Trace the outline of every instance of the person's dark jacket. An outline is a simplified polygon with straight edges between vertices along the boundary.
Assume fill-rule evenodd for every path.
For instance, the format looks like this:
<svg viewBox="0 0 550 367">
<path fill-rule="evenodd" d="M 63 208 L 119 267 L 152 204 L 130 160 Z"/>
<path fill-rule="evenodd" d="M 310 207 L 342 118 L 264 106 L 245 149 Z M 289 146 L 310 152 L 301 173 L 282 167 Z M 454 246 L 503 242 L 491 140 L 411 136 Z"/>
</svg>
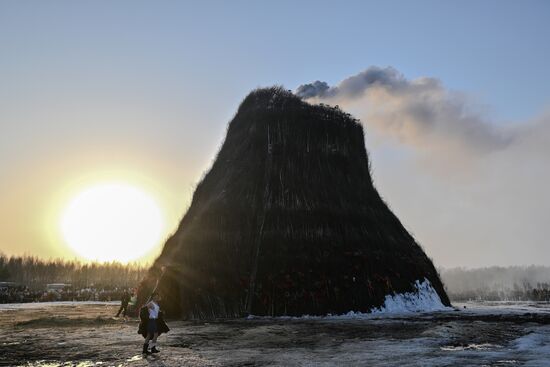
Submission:
<svg viewBox="0 0 550 367">
<path fill-rule="evenodd" d="M 138 329 L 138 334 L 141 334 L 145 339 L 147 335 L 147 324 L 149 320 L 149 311 L 147 307 L 143 306 L 140 310 L 140 321 Z M 158 335 L 168 332 L 170 330 L 164 320 L 162 311 L 160 311 L 157 320 L 157 325 Z"/>
<path fill-rule="evenodd" d="M 124 306 L 128 306 L 130 299 L 131 298 L 129 293 L 128 292 L 124 292 L 121 298 L 121 304 Z"/>
</svg>

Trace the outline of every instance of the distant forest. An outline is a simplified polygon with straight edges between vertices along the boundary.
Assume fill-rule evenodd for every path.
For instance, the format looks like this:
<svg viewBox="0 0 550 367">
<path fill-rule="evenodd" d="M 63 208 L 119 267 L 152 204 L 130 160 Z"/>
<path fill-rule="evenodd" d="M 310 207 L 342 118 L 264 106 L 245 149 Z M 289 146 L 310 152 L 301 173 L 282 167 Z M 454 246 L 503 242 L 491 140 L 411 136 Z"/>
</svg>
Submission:
<svg viewBox="0 0 550 367">
<path fill-rule="evenodd" d="M 486 268 L 468 269 L 462 268 L 438 269 L 449 296 L 454 301 L 480 300 L 495 301 L 550 301 L 550 266 L 519 266 L 501 267 L 495 266 Z"/>
<path fill-rule="evenodd" d="M 67 283 L 76 288 L 101 288 L 108 289 L 116 287 L 136 287 L 149 267 L 137 263 L 123 264 L 116 262 L 105 263 L 72 261 L 59 259 L 53 260 L 44 260 L 29 256 L 7 256 L 0 254 L 0 281 L 14 282 L 32 289 L 43 289 L 48 283 Z"/>
<path fill-rule="evenodd" d="M 43 289 L 48 283 L 68 283 L 77 288 L 86 288 L 90 287 L 108 289 L 116 287 L 135 287 L 144 276 L 149 266 L 135 263 L 125 264 L 114 262 L 109 263 L 87 262 L 60 260 L 43 260 L 30 256 L 14 256 L 10 257 L 0 254 L 0 281 L 8 281 L 27 286 L 31 289 Z M 550 301 L 550 267 L 544 266 L 512 267 L 492 267 L 472 269 L 459 268 L 445 269 L 438 269 L 451 301 L 483 300 L 492 301 L 516 300 Z"/>
</svg>

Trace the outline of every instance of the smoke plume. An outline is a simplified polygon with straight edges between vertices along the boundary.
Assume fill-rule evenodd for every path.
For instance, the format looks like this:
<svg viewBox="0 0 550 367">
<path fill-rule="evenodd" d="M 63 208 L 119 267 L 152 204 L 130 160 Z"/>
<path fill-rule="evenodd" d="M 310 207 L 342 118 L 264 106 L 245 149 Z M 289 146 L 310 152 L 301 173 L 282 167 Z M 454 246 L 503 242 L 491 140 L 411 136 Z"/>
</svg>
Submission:
<svg viewBox="0 0 550 367">
<path fill-rule="evenodd" d="M 406 224 L 441 266 L 474 266 L 528 264 L 548 264 L 550 249 L 547 240 L 546 219 L 550 210 L 550 196 L 545 193 L 550 184 L 549 158 L 550 152 L 550 113 L 512 124 L 494 120 L 485 115 L 472 98 L 463 93 L 447 89 L 440 80 L 430 77 L 409 79 L 392 67 L 371 67 L 332 86 L 322 81 L 301 85 L 294 91 L 297 95 L 311 103 L 323 103 L 338 106 L 360 118 L 365 128 L 367 144 L 373 161 L 375 180 L 379 189 Z"/>
<path fill-rule="evenodd" d="M 421 149 L 467 149 L 477 153 L 482 153 L 505 148 L 514 140 L 515 132 L 499 130 L 473 111 L 464 96 L 446 90 L 438 79 L 424 77 L 409 81 L 393 67 L 371 67 L 358 74 L 347 78 L 334 87 L 320 81 L 299 86 L 296 91 L 296 95 L 314 102 L 322 102 L 342 105 L 356 113 L 367 125 L 402 142 Z"/>
</svg>

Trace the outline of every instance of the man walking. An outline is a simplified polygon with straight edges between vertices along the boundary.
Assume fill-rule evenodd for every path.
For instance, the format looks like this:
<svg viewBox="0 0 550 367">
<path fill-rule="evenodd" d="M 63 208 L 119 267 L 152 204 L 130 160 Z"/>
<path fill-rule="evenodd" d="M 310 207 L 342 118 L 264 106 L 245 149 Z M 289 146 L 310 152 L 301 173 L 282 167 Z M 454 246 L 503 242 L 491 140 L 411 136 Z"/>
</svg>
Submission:
<svg viewBox="0 0 550 367">
<path fill-rule="evenodd" d="M 130 295 L 128 291 L 126 290 L 125 290 L 122 295 L 121 300 L 121 305 L 115 317 L 119 317 L 120 313 L 123 312 L 123 316 L 126 317 L 127 313 L 127 310 L 130 299 Z"/>
</svg>

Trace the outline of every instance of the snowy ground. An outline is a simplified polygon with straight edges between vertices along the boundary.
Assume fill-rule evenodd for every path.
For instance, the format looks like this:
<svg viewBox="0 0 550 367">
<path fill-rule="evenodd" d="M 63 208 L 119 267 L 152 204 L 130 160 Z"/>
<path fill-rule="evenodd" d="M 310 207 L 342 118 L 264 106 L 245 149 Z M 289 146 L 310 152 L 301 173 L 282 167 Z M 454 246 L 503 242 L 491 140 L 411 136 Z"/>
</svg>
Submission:
<svg viewBox="0 0 550 367">
<path fill-rule="evenodd" d="M 449 310 L 426 313 L 360 315 L 355 314 L 318 318 L 254 318 L 214 322 L 195 322 L 169 321 L 171 332 L 159 338 L 161 353 L 154 357 L 142 358 L 140 351 L 142 339 L 136 332 L 137 321 L 111 318 L 117 309 L 116 303 L 49 303 L 25 305 L 0 305 L 0 365 L 19 366 L 275 366 L 550 366 L 550 305 L 531 303 L 482 303 L 456 304 L 459 311 Z"/>
</svg>

